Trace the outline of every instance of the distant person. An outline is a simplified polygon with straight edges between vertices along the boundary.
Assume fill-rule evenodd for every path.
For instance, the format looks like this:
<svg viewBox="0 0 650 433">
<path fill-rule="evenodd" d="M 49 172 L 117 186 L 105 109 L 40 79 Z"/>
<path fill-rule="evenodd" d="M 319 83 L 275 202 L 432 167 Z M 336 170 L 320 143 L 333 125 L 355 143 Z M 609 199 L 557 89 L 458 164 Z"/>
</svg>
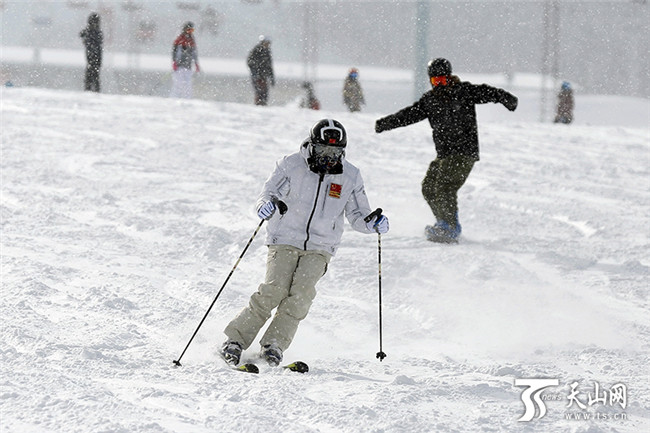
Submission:
<svg viewBox="0 0 650 433">
<path fill-rule="evenodd" d="M 316 97 L 314 91 L 313 86 L 311 82 L 306 81 L 301 85 L 306 91 L 306 95 L 304 99 L 300 103 L 301 108 L 306 108 L 314 110 L 320 110 L 320 102 Z"/>
<path fill-rule="evenodd" d="M 437 58 L 428 63 L 428 71 L 432 88 L 428 91 L 414 104 L 401 110 L 396 113 L 377 120 L 374 128 L 377 133 L 413 124 L 425 119 L 429 120 L 436 149 L 437 157 L 430 164 L 422 184 L 422 193 L 436 219 L 435 225 L 425 227 L 425 236 L 431 241 L 445 243 L 456 243 L 461 231 L 461 225 L 458 218 L 457 193 L 466 180 L 479 156 L 478 130 L 475 105 L 491 102 L 503 104 L 508 110 L 513 111 L 517 108 L 518 98 L 502 89 L 492 87 L 485 84 L 479 85 L 461 81 L 457 76 L 453 75 L 450 62 L 442 58 Z"/>
<path fill-rule="evenodd" d="M 84 87 L 86 91 L 100 92 L 100 70 L 102 62 L 103 46 L 103 34 L 100 28 L 100 16 L 96 13 L 91 13 L 88 18 L 87 23 L 87 27 L 80 32 L 80 36 L 86 49 L 86 54 L 87 64 L 85 74 Z"/>
<path fill-rule="evenodd" d="M 361 105 L 365 103 L 364 95 L 358 78 L 359 73 L 357 68 L 351 68 L 344 82 L 343 91 L 343 100 L 345 104 L 350 112 L 357 112 L 361 110 Z"/>
<path fill-rule="evenodd" d="M 196 73 L 200 73 L 200 69 L 198 61 L 198 54 L 195 40 L 193 34 L 195 29 L 193 22 L 186 22 L 182 28 L 182 33 L 175 39 L 172 49 L 172 62 L 173 71 L 171 97 L 192 99 L 193 94 L 193 90 L 192 77 L 193 79 L 192 65 L 194 62 Z"/>
<path fill-rule="evenodd" d="M 226 339 L 219 354 L 231 365 L 239 364 L 242 352 L 252 344 L 258 333 L 276 310 L 272 320 L 261 338 L 261 358 L 272 366 L 277 366 L 283 360 L 283 353 L 290 346 L 299 324 L 307 315 L 317 292 L 315 285 L 327 271 L 329 262 L 338 249 L 344 229 L 344 215 L 355 231 L 368 234 L 389 232 L 389 221 L 383 214 L 364 220 L 372 214 L 359 169 L 346 160 L 347 133 L 341 123 L 333 119 L 322 119 L 311 127 L 309 136 L 300 146 L 300 150 L 278 160 L 274 170 L 266 181 L 257 201 L 258 218 L 268 220 L 266 242 L 268 246 L 265 280 L 252 295 L 247 305 L 225 328 Z"/>
<path fill-rule="evenodd" d="M 271 39 L 261 34 L 259 41 L 249 53 L 247 59 L 247 65 L 250 71 L 252 83 L 255 95 L 254 101 L 256 105 L 267 105 L 269 93 L 269 85 L 274 87 L 275 83 L 272 56 L 270 48 Z"/>
<path fill-rule="evenodd" d="M 572 88 L 569 82 L 564 81 L 561 86 L 560 92 L 558 94 L 558 98 L 557 111 L 554 123 L 558 123 L 569 124 L 573 121 L 574 99 L 573 92 Z"/>
</svg>

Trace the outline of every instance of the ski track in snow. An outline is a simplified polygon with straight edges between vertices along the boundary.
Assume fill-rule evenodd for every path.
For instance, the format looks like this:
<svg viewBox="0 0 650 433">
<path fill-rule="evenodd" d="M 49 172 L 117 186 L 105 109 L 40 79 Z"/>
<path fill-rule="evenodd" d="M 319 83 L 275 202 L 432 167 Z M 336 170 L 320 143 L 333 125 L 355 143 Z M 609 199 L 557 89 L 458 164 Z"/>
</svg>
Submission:
<svg viewBox="0 0 650 433">
<path fill-rule="evenodd" d="M 372 130 L 377 115 L 302 111 L 292 108 L 264 108 L 222 103 L 88 94 L 30 89 L 3 89 L 2 94 L 2 321 L 0 403 L 2 432 L 462 432 L 485 431 L 570 432 L 650 432 L 650 328 L 649 301 L 650 134 L 648 128 L 510 123 L 505 109 L 502 122 L 480 122 L 482 156 L 459 196 L 463 237 L 459 246 L 435 245 L 423 239 L 423 228 L 433 220 L 420 194 L 420 182 L 434 153 L 429 128 L 424 123 L 377 135 Z M 181 362 L 181 369 L 173 366 L 257 224 L 253 203 L 276 159 L 297 150 L 313 121 L 333 115 L 347 127 L 350 138 L 348 158 L 361 168 L 372 207 L 382 207 L 391 222 L 391 232 L 381 238 L 385 362 L 378 362 L 377 237 L 346 230 L 341 248 L 318 287 L 319 295 L 284 359 L 307 361 L 312 371 L 302 375 L 261 366 L 261 375 L 232 372 L 215 355 L 226 323 L 242 308 L 263 277 L 266 251 L 261 230 Z M 547 401 L 548 415 L 527 423 L 518 422 L 524 409 L 514 378 L 555 377 L 565 386 L 555 391 L 568 395 L 568 383 L 577 380 L 588 389 L 595 380 L 605 387 L 621 382 L 628 386 L 627 420 L 565 420 L 566 401 Z M 255 356 L 255 344 L 245 355 Z"/>
</svg>

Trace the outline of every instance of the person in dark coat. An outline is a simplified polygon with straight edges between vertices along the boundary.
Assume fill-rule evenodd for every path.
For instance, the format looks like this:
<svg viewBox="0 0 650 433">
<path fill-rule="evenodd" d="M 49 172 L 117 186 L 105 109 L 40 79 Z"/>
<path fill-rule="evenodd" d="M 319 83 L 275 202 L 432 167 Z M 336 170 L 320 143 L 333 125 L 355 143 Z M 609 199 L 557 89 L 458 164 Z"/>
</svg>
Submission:
<svg viewBox="0 0 650 433">
<path fill-rule="evenodd" d="M 269 92 L 269 85 L 274 86 L 275 80 L 270 47 L 271 42 L 269 38 L 262 35 L 259 38 L 259 42 L 249 53 L 247 59 L 247 65 L 251 74 L 251 78 L 255 94 L 255 105 L 267 105 Z"/>
<path fill-rule="evenodd" d="M 479 156 L 478 130 L 475 105 L 491 102 L 503 104 L 508 110 L 513 111 L 517 108 L 518 99 L 507 91 L 484 84 L 478 85 L 462 81 L 452 73 L 452 68 L 449 60 L 438 58 L 428 63 L 428 71 L 432 89 L 426 92 L 418 101 L 394 114 L 378 119 L 374 127 L 377 133 L 409 125 L 428 119 L 431 128 L 437 156 L 430 164 L 422 184 L 422 194 L 429 205 L 436 219 L 435 225 L 425 227 L 425 234 L 429 240 L 437 242 L 456 243 L 461 231 L 461 226 L 458 218 L 457 193 L 466 180 Z"/>
<path fill-rule="evenodd" d="M 572 89 L 570 83 L 566 81 L 562 83 L 560 92 L 558 94 L 558 100 L 556 116 L 554 122 L 555 123 L 569 124 L 573 121 L 574 98 Z"/>
<path fill-rule="evenodd" d="M 91 13 L 88 18 L 87 27 L 80 32 L 80 36 L 85 46 L 87 62 L 84 85 L 86 91 L 100 92 L 100 70 L 102 62 L 103 46 L 103 35 L 100 26 L 100 16 L 96 13 Z"/>
</svg>

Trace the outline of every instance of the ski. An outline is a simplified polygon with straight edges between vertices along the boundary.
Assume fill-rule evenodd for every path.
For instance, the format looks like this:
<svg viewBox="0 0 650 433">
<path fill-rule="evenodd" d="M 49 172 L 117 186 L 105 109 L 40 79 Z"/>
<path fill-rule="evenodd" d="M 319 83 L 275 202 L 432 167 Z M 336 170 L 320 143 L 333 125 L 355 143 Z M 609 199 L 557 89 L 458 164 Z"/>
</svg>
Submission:
<svg viewBox="0 0 650 433">
<path fill-rule="evenodd" d="M 301 361 L 296 361 L 281 367 L 284 369 L 287 369 L 294 372 L 303 373 L 303 374 L 308 372 L 309 370 L 309 366 L 305 363 Z"/>
<path fill-rule="evenodd" d="M 260 370 L 256 364 L 252 362 L 246 362 L 238 366 L 229 363 L 222 355 L 221 358 L 226 364 L 229 368 L 234 370 L 248 373 L 259 374 Z M 281 366 L 282 369 L 303 374 L 309 372 L 309 366 L 304 362 L 300 361 L 297 361 Z"/>
<path fill-rule="evenodd" d="M 297 361 L 281 366 L 282 369 L 303 374 L 309 372 L 309 366 L 305 363 L 301 361 Z M 230 368 L 239 371 L 249 373 L 259 374 L 260 371 L 256 364 L 251 363 L 247 363 L 239 366 L 232 367 L 234 366 L 229 365 Z"/>
<path fill-rule="evenodd" d="M 243 372 L 257 374 L 259 373 L 259 369 L 255 364 L 251 363 L 247 363 L 245 364 L 241 364 L 243 365 L 236 367 L 232 367 L 231 365 L 231 368 L 237 371 L 241 371 Z"/>
</svg>

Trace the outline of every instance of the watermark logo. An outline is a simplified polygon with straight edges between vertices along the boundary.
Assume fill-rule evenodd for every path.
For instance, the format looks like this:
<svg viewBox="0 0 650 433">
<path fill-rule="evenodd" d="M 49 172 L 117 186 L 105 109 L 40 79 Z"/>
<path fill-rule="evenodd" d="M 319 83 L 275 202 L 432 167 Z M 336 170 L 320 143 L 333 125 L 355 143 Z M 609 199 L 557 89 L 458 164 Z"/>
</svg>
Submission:
<svg viewBox="0 0 650 433">
<path fill-rule="evenodd" d="M 523 422 L 527 422 L 532 420 L 537 412 L 538 414 L 537 418 L 539 419 L 545 416 L 547 411 L 546 405 L 540 396 L 543 390 L 549 387 L 559 385 L 559 379 L 545 379 L 526 378 L 522 379 L 515 379 L 515 386 L 527 386 L 528 388 L 523 391 L 521 395 L 521 399 L 525 407 L 525 412 L 521 418 L 517 421 Z"/>
<path fill-rule="evenodd" d="M 590 391 L 587 395 L 588 399 L 584 402 L 579 399 L 580 393 L 578 389 L 579 383 L 577 382 L 570 383 L 571 391 L 567 398 L 569 401 L 567 408 L 571 408 L 574 404 L 581 409 L 586 409 L 587 405 L 590 407 L 596 404 L 615 406 L 617 403 L 621 408 L 626 409 L 627 405 L 627 388 L 626 384 L 618 383 L 612 386 L 609 390 L 603 389 L 601 393 L 601 388 L 599 382 L 594 382 L 594 395 Z"/>
<path fill-rule="evenodd" d="M 616 383 L 608 389 L 604 387 L 598 382 L 594 381 L 591 388 L 586 393 L 580 387 L 580 382 L 573 381 L 567 385 L 568 390 L 566 394 L 559 393 L 543 394 L 543 391 L 550 387 L 556 387 L 560 385 L 559 379 L 547 378 L 523 378 L 515 380 L 514 385 L 520 387 L 527 387 L 520 396 L 525 408 L 525 412 L 518 421 L 523 422 L 530 422 L 537 414 L 537 419 L 544 417 L 547 413 L 546 401 L 566 401 L 564 419 L 587 420 L 627 420 L 627 415 L 624 411 L 628 404 L 627 387 L 624 383 Z M 618 406 L 623 409 L 623 412 L 615 413 L 611 410 Z M 605 412 L 598 412 L 601 407 L 610 408 Z"/>
</svg>

